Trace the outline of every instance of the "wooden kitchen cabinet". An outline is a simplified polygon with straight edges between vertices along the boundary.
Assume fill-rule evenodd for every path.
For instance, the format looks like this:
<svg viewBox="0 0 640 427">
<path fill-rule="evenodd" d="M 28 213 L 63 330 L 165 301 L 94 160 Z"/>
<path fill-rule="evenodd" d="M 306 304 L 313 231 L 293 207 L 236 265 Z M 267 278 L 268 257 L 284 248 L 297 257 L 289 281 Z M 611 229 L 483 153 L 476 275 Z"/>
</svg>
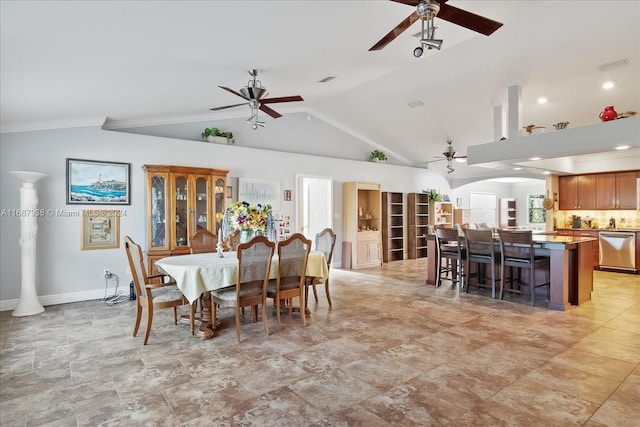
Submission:
<svg viewBox="0 0 640 427">
<path fill-rule="evenodd" d="M 569 176 L 561 176 L 558 178 L 559 190 L 559 210 L 573 210 L 577 209 L 588 210 L 596 209 L 596 175 L 571 175 Z"/>
<path fill-rule="evenodd" d="M 147 259 L 148 264 L 147 271 L 151 274 L 158 274 L 154 264 L 158 259 L 175 255 L 189 254 L 188 239 L 199 229 L 205 229 L 217 235 L 217 230 L 221 227 L 222 216 L 225 211 L 227 170 L 164 165 L 144 165 L 146 184 Z"/>
<path fill-rule="evenodd" d="M 630 172 L 623 172 L 600 174 L 596 175 L 597 193 L 597 209 L 637 209 L 637 188 L 636 171 Z"/>
<path fill-rule="evenodd" d="M 572 234 L 576 237 L 592 237 L 596 239 L 592 241 L 593 251 L 593 266 L 594 270 L 599 270 L 599 232 L 590 230 L 574 230 Z"/>
<path fill-rule="evenodd" d="M 351 243 L 351 260 L 346 260 L 346 264 L 354 268 L 382 265 L 381 218 L 381 185 L 376 183 L 346 182 L 343 185 L 343 242 Z"/>
</svg>

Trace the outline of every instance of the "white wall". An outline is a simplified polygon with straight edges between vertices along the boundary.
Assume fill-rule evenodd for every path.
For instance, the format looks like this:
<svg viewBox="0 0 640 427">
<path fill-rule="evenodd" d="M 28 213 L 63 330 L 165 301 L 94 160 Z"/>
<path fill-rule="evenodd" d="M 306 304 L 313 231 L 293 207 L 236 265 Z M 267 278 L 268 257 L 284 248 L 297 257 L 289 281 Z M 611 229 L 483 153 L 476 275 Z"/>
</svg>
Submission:
<svg viewBox="0 0 640 427">
<path fill-rule="evenodd" d="M 381 183 L 383 191 L 418 192 L 425 188 L 439 188 L 443 192 L 450 190 L 446 178 L 426 169 L 269 151 L 243 147 L 238 143 L 232 146 L 106 131 L 98 127 L 77 128 L 5 134 L 0 135 L 0 209 L 19 209 L 19 180 L 7 172 L 13 170 L 40 171 L 49 175 L 38 183 L 39 208 L 76 210 L 98 206 L 66 205 L 66 158 L 73 158 L 131 163 L 131 206 L 119 206 L 126 215 L 121 218 L 121 237 L 129 235 L 145 247 L 145 205 L 143 164 L 165 164 L 221 168 L 230 170 L 229 177 L 245 177 L 281 180 L 283 189 L 295 189 L 295 174 L 324 176 L 332 175 L 334 179 L 334 228 L 338 236 L 333 266 L 340 267 L 341 260 L 342 220 L 342 181 L 363 181 Z M 38 220 L 37 290 L 43 305 L 100 298 L 106 293 L 102 271 L 106 267 L 119 276 L 121 289 L 127 292 L 130 279 L 127 275 L 126 257 L 122 244 L 120 249 L 81 251 L 81 217 L 50 217 L 46 216 Z M 14 309 L 20 294 L 19 218 L 4 214 L 0 219 L 0 310 Z M 325 135 L 316 132 L 300 143 L 321 144 Z M 282 212 L 295 218 L 295 201 L 282 203 Z"/>
</svg>

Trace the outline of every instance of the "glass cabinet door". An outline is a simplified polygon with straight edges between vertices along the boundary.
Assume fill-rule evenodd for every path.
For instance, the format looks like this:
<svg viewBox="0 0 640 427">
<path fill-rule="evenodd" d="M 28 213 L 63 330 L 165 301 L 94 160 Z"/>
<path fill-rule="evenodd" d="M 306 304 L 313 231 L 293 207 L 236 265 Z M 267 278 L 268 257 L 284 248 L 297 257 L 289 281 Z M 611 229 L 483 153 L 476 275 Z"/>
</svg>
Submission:
<svg viewBox="0 0 640 427">
<path fill-rule="evenodd" d="M 226 184 L 225 180 L 220 178 L 216 178 L 214 186 L 214 195 L 215 199 L 213 204 L 213 208 L 215 216 L 215 233 L 218 233 L 218 230 L 221 230 L 223 217 L 225 211 L 226 197 Z"/>
<path fill-rule="evenodd" d="M 188 181 L 187 176 L 179 175 L 174 177 L 174 181 L 175 213 L 175 225 L 174 229 L 175 235 L 175 243 L 177 247 L 186 246 L 188 245 L 188 224 L 189 220 L 188 203 L 189 198 L 188 191 Z"/>
<path fill-rule="evenodd" d="M 167 202 L 166 195 L 167 183 L 166 176 L 160 175 L 154 175 L 150 177 L 151 215 L 150 225 L 151 243 L 152 247 L 156 247 L 163 248 L 167 247 L 167 229 L 166 218 Z"/>
<path fill-rule="evenodd" d="M 194 234 L 197 230 L 202 229 L 210 230 L 210 220 L 209 216 L 210 212 L 209 205 L 209 177 L 195 176 L 195 199 L 194 203 L 195 209 L 195 216 L 194 218 L 195 226 L 191 233 Z"/>
</svg>

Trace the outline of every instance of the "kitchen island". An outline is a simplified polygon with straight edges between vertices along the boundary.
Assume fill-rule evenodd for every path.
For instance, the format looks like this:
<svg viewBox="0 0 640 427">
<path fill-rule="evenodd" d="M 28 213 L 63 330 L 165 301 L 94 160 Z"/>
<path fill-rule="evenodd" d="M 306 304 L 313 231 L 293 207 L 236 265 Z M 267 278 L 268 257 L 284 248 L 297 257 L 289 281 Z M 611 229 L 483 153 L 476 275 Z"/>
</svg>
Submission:
<svg viewBox="0 0 640 427">
<path fill-rule="evenodd" d="M 593 287 L 593 251 L 592 246 L 595 239 L 591 237 L 575 236 L 563 236 L 540 234 L 533 234 L 535 253 L 550 257 L 550 296 L 548 309 L 565 311 L 571 305 L 578 305 L 590 300 Z M 428 234 L 427 267 L 426 284 L 435 285 L 436 274 L 440 261 L 436 249 L 435 236 Z"/>
</svg>

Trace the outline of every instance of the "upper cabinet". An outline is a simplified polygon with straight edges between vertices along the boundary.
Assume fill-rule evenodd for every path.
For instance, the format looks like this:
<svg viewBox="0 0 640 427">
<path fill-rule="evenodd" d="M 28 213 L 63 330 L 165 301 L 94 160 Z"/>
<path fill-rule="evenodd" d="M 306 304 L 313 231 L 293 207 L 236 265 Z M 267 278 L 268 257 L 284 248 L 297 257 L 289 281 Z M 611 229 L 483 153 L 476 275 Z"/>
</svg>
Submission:
<svg viewBox="0 0 640 427">
<path fill-rule="evenodd" d="M 596 175 L 574 175 L 570 176 L 559 176 L 559 210 L 573 210 L 577 209 L 588 210 L 596 209 Z"/>
<path fill-rule="evenodd" d="M 227 170 L 160 165 L 145 165 L 147 210 L 147 240 L 148 270 L 155 274 L 155 261 L 164 257 L 189 253 L 188 240 L 198 229 L 206 229 L 216 235 L 221 226 L 222 217 L 225 209 Z"/>
<path fill-rule="evenodd" d="M 597 209 L 637 209 L 637 185 L 636 172 L 619 172 L 617 173 L 597 174 Z"/>
</svg>

